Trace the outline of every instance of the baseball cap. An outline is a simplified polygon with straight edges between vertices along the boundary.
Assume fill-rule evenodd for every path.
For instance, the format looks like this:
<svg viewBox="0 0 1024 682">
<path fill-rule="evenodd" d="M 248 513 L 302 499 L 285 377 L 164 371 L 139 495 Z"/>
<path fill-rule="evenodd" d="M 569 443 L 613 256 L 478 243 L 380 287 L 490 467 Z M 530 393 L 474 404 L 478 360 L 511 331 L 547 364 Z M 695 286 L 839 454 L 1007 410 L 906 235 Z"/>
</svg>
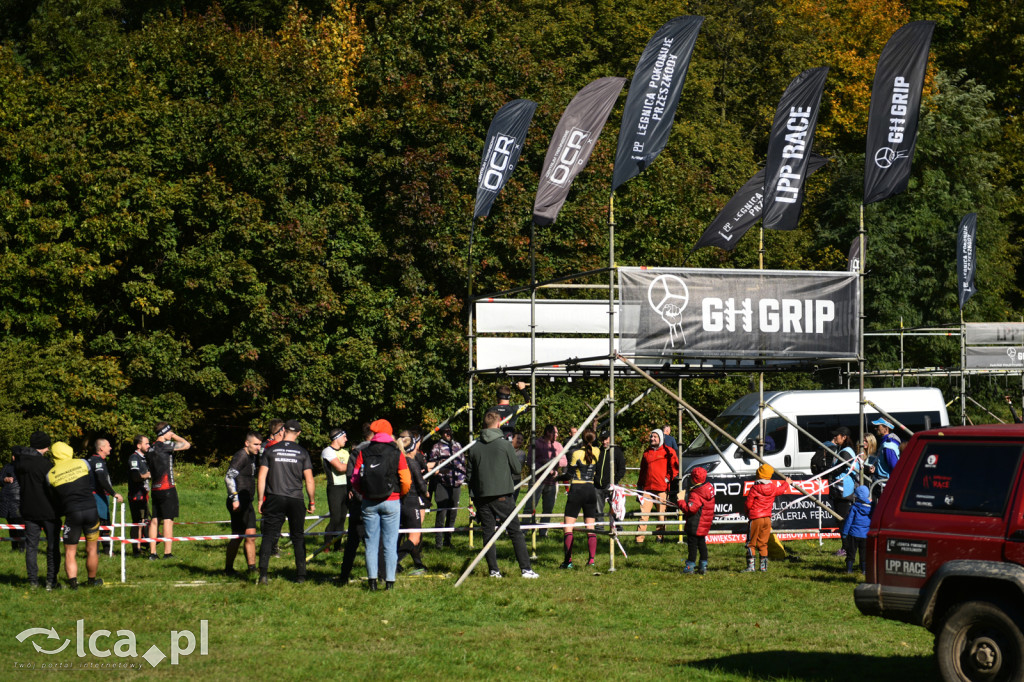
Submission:
<svg viewBox="0 0 1024 682">
<path fill-rule="evenodd" d="M 872 425 L 881 426 L 885 426 L 891 429 L 894 428 L 894 424 L 883 418 L 879 418 L 871 422 Z"/>
<path fill-rule="evenodd" d="M 294 419 L 290 419 L 285 422 L 284 426 L 287 431 L 296 432 L 301 432 L 301 425 L 299 421 Z"/>
<path fill-rule="evenodd" d="M 833 432 L 833 436 L 840 435 L 844 436 L 848 438 L 851 437 L 850 429 L 844 426 L 841 426 L 836 428 Z"/>
</svg>

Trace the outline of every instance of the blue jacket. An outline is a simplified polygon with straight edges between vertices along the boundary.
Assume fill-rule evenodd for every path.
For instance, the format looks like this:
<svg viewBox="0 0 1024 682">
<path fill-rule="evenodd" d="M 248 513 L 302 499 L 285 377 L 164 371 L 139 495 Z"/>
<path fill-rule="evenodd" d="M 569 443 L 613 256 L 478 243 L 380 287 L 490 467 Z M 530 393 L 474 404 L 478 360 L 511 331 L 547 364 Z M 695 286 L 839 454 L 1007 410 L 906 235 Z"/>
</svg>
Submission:
<svg viewBox="0 0 1024 682">
<path fill-rule="evenodd" d="M 869 492 L 867 486 L 861 485 L 855 489 L 855 501 L 843 524 L 841 534 L 845 536 L 849 535 L 855 538 L 866 538 L 868 534 L 872 509 Z"/>
</svg>

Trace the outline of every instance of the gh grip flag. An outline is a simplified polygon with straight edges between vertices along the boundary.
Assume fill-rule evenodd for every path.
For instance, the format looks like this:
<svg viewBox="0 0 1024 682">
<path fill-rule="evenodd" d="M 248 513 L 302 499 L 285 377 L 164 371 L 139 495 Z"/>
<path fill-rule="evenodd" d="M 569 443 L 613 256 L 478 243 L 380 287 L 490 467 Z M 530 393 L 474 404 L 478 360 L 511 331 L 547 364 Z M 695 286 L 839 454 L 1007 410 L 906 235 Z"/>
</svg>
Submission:
<svg viewBox="0 0 1024 682">
<path fill-rule="evenodd" d="M 788 86 L 777 108 L 769 142 L 765 173 L 766 180 L 764 188 L 765 202 L 763 224 L 766 229 L 791 230 L 796 229 L 802 203 L 804 181 L 808 174 L 808 167 L 821 97 L 829 67 L 820 67 L 801 72 Z"/>
<path fill-rule="evenodd" d="M 870 105 L 866 148 L 863 204 L 867 205 L 905 191 L 908 183 L 916 142 L 919 112 L 926 67 L 934 25 L 933 21 L 916 21 L 903 26 L 894 33 L 881 53 L 875 74 Z"/>
<path fill-rule="evenodd" d="M 976 291 L 974 280 L 976 268 L 976 240 L 977 218 L 976 213 L 969 213 L 962 219 L 959 227 L 957 241 L 958 245 L 957 256 L 958 293 L 959 304 L 961 311 L 969 299 Z"/>
<path fill-rule="evenodd" d="M 688 66 L 703 19 L 699 15 L 673 18 L 657 31 L 646 46 L 636 67 L 629 89 L 621 123 L 612 184 L 612 191 L 650 166 L 666 145 L 684 84 Z"/>
<path fill-rule="evenodd" d="M 739 240 L 762 215 L 765 172 L 762 168 L 735 194 L 705 230 L 692 251 L 709 246 L 716 246 L 727 251 L 733 250 L 737 245 Z M 812 153 L 807 172 L 808 177 L 827 163 L 829 159 Z"/>
<path fill-rule="evenodd" d="M 510 177 L 519 159 L 524 141 L 531 121 L 537 106 L 535 102 L 520 98 L 505 105 L 494 116 L 488 131 L 479 173 L 474 219 L 487 216 L 496 197 Z"/>
<path fill-rule="evenodd" d="M 534 221 L 539 227 L 552 224 L 565 201 L 572 181 L 585 166 L 603 127 L 625 82 L 622 77 L 605 77 L 593 81 L 578 92 L 564 112 L 553 135 L 545 157 L 543 172 L 540 178 L 533 211 Z"/>
</svg>

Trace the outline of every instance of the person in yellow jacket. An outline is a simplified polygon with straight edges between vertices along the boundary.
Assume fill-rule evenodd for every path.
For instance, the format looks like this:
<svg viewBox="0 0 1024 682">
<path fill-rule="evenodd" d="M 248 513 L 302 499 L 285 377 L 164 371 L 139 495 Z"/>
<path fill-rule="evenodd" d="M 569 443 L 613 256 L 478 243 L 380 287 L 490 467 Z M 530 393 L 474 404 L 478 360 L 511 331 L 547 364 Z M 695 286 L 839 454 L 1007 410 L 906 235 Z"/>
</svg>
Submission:
<svg viewBox="0 0 1024 682">
<path fill-rule="evenodd" d="M 59 504 L 65 512 L 65 525 L 62 538 L 65 548 L 65 566 L 70 588 L 77 589 L 78 566 L 76 557 L 79 540 L 84 535 L 86 540 L 88 585 L 97 586 L 104 584 L 97 576 L 98 561 L 99 518 L 93 496 L 93 478 L 89 465 L 85 460 L 73 458 L 73 450 L 67 443 L 57 442 L 50 448 L 54 464 L 46 478 L 54 489 Z"/>
</svg>

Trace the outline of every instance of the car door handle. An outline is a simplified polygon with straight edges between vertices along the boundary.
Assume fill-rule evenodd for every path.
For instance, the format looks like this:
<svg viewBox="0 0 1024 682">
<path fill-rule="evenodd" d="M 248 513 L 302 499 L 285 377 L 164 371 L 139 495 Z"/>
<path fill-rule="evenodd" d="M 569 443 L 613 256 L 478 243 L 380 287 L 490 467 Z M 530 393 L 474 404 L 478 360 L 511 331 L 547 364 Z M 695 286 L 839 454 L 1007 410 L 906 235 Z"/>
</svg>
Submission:
<svg viewBox="0 0 1024 682">
<path fill-rule="evenodd" d="M 1015 531 L 1010 535 L 1009 539 L 1012 541 L 1024 541 L 1024 529 L 1020 529 Z"/>
</svg>

